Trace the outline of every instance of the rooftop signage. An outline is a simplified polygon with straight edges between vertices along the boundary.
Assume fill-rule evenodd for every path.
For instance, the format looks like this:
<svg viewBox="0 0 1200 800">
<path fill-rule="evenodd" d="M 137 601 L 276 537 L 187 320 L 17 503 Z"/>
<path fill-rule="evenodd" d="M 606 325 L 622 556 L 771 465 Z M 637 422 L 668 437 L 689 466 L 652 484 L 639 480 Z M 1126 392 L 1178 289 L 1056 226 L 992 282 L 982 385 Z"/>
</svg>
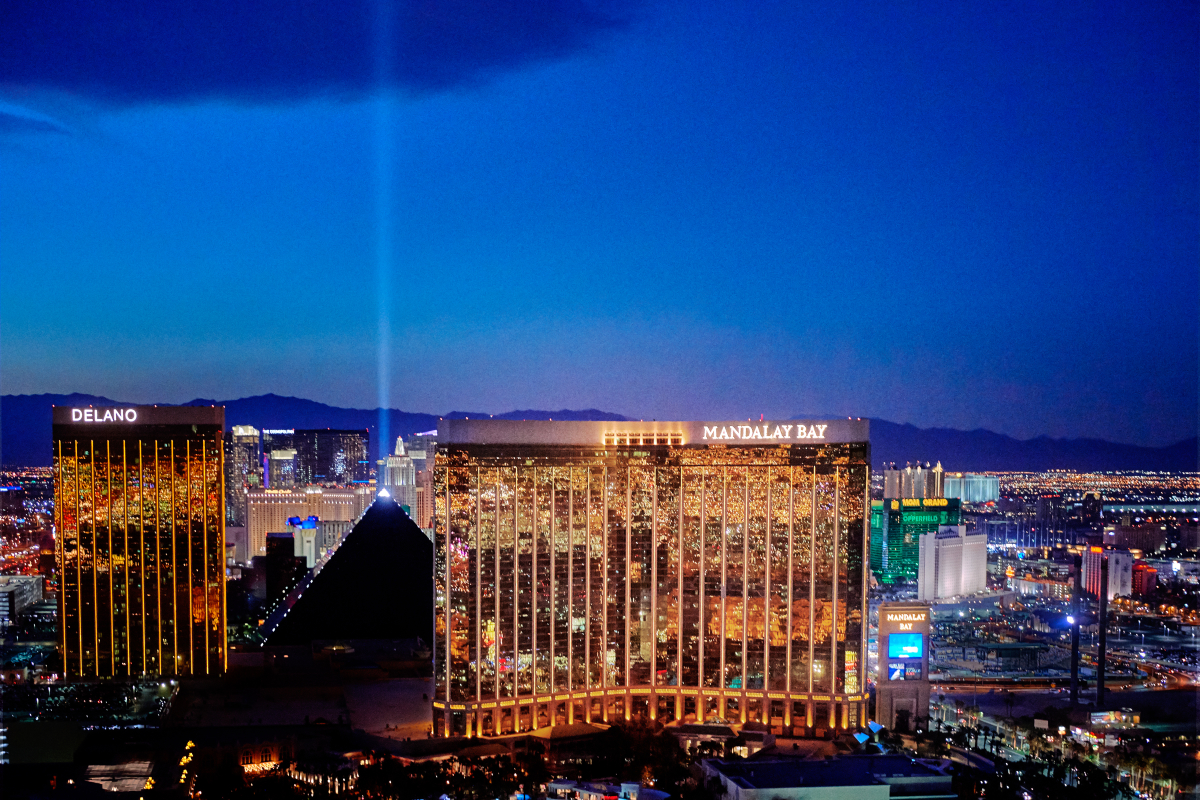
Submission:
<svg viewBox="0 0 1200 800">
<path fill-rule="evenodd" d="M 224 406 L 82 406 L 78 407 L 55 406 L 51 409 L 53 426 L 64 426 L 120 428 L 150 425 L 214 425 L 224 428 Z"/>
<path fill-rule="evenodd" d="M 107 409 L 85 408 L 70 408 L 72 422 L 94 423 L 113 422 L 134 422 L 137 418 L 137 412 L 135 408 L 111 408 Z"/>
<path fill-rule="evenodd" d="M 702 440 L 737 440 L 741 441 L 758 440 L 781 440 L 824 439 L 828 424 L 815 424 L 808 426 L 801 424 L 779 424 L 762 423 L 755 425 L 704 426 Z"/>
<path fill-rule="evenodd" d="M 444 419 L 439 422 L 438 444 L 553 444 L 613 447 L 637 447 L 669 445 L 764 446 L 783 444 L 824 444 L 869 442 L 869 421 L 864 419 L 811 420 L 679 421 L 636 420 L 613 421 L 525 421 L 482 419 Z"/>
</svg>

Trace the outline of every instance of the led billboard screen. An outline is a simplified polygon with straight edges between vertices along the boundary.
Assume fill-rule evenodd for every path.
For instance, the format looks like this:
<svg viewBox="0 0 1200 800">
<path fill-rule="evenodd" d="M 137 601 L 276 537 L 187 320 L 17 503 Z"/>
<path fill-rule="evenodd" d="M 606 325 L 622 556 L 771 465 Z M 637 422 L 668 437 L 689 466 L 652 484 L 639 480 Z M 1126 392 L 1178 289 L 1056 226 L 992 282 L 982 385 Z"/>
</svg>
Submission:
<svg viewBox="0 0 1200 800">
<path fill-rule="evenodd" d="M 888 638 L 888 658 L 919 658 L 923 656 L 923 633 L 891 633 Z"/>
</svg>

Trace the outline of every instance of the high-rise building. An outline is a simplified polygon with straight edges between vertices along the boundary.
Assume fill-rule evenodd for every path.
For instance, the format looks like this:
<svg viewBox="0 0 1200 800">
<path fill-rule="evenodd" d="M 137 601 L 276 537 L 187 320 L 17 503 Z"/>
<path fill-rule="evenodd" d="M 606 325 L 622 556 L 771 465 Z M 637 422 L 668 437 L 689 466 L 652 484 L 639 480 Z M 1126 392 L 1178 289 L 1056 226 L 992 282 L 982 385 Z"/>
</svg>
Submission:
<svg viewBox="0 0 1200 800">
<path fill-rule="evenodd" d="M 1131 592 L 1137 596 L 1144 596 L 1154 593 L 1157 582 L 1157 570 L 1144 562 L 1139 561 L 1134 564 L 1132 569 Z"/>
<path fill-rule="evenodd" d="M 415 516 L 417 488 L 416 474 L 417 470 L 413 457 L 407 452 L 402 437 L 397 437 L 394 454 L 386 459 L 384 484 L 394 501 L 406 510 L 410 517 Z"/>
<path fill-rule="evenodd" d="M 432 537 L 433 499 L 433 469 L 437 446 L 436 431 L 430 431 L 412 435 L 408 443 L 408 450 L 416 469 L 416 493 L 413 519 L 423 531 Z"/>
<path fill-rule="evenodd" d="M 937 531 L 921 534 L 919 544 L 918 597 L 919 601 L 931 601 L 980 592 L 986 590 L 987 534 L 982 532 L 968 534 L 965 525 L 940 525 Z"/>
<path fill-rule="evenodd" d="M 918 577 L 920 536 L 925 533 L 936 532 L 940 526 L 960 524 L 961 501 L 957 499 L 937 498 L 902 498 L 871 501 L 871 516 L 870 565 L 877 581 L 889 585 L 904 581 L 916 582 Z"/>
<path fill-rule="evenodd" d="M 288 531 L 288 519 L 294 517 L 306 518 L 312 515 L 326 522 L 349 521 L 356 520 L 374 499 L 373 487 L 366 486 L 346 487 L 330 487 L 311 486 L 303 488 L 283 489 L 252 489 L 248 491 L 248 510 L 247 517 L 249 558 L 266 554 L 266 541 L 269 533 Z"/>
<path fill-rule="evenodd" d="M 959 473 L 946 473 L 944 480 L 944 497 L 949 498 L 956 498 L 966 503 L 983 503 L 999 501 L 999 477 L 995 475 L 968 473 Z"/>
<path fill-rule="evenodd" d="M 225 490 L 226 524 L 233 526 L 244 526 L 246 522 L 246 492 L 251 487 L 262 486 L 262 451 L 259 431 L 251 426 L 233 426 L 225 435 Z"/>
<path fill-rule="evenodd" d="M 225 671 L 226 651 L 223 454 L 224 409 L 219 407 L 134 407 L 120 408 L 53 408 L 53 440 L 57 571 L 60 577 L 59 596 L 60 648 L 67 677 L 110 677 L 144 675 L 216 675 Z"/>
<path fill-rule="evenodd" d="M 894 463 L 885 465 L 883 475 L 884 499 L 905 499 L 944 498 L 944 483 L 945 473 L 939 461 L 933 468 L 928 464 L 906 464 L 905 469 L 897 469 Z"/>
<path fill-rule="evenodd" d="M 1096 546 L 1091 546 L 1083 553 L 1083 568 L 1082 581 L 1085 591 L 1095 597 L 1099 596 L 1101 585 L 1101 561 L 1108 559 L 1108 576 L 1107 597 L 1108 601 L 1117 596 L 1130 596 L 1132 589 L 1132 568 L 1134 559 L 1131 553 L 1115 550 L 1109 550 Z"/>
<path fill-rule="evenodd" d="M 367 430 L 345 430 L 327 429 L 301 430 L 297 429 L 294 433 L 296 456 L 296 483 L 300 485 L 348 485 L 356 483 L 365 483 L 370 479 L 369 436 Z"/>
<path fill-rule="evenodd" d="M 267 466 L 266 472 L 267 478 L 265 486 L 272 489 L 285 490 L 294 487 L 297 483 L 297 474 L 296 463 L 297 451 L 293 449 L 274 449 L 265 458 Z"/>
<path fill-rule="evenodd" d="M 844 729 L 865 722 L 866 509 L 869 455 L 867 420 L 738 423 L 734 422 L 526 422 L 491 420 L 444 420 L 439 424 L 435 476 L 435 734 L 448 735 L 528 730 L 558 723 L 619 718 L 756 720 L 793 729 Z"/>
</svg>

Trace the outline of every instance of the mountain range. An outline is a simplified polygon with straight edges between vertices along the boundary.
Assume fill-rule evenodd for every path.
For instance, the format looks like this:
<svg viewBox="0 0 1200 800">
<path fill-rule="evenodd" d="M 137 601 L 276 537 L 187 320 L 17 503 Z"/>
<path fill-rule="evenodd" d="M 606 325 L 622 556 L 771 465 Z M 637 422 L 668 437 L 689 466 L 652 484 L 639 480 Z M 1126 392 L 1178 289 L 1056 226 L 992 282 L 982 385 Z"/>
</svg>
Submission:
<svg viewBox="0 0 1200 800">
<path fill-rule="evenodd" d="M 1045 437 L 1022 440 L 982 429 L 967 431 L 943 428 L 924 429 L 879 419 L 871 419 L 872 463 L 876 467 L 888 462 L 940 462 L 949 471 L 989 471 L 1071 469 L 1082 471 L 1136 470 L 1191 471 L 1198 470 L 1198 444 L 1196 436 L 1166 447 L 1145 447 L 1091 439 L 1064 439 Z M 320 428 L 367 429 L 370 433 L 372 458 L 380 458 L 379 410 L 340 408 L 306 399 L 270 394 L 231 400 L 197 399 L 183 405 L 225 405 L 227 425 L 246 424 L 260 428 Z M 51 406 L 56 405 L 135 405 L 87 394 L 40 394 L 0 396 L 0 464 L 8 466 L 48 466 L 51 462 Z M 448 418 L 478 417 L 517 420 L 624 420 L 632 418 L 595 409 L 550 411 L 525 409 L 499 414 L 455 411 L 441 416 Z M 388 409 L 389 438 L 436 429 L 439 415 Z M 813 415 L 796 415 L 795 419 L 813 419 Z"/>
</svg>

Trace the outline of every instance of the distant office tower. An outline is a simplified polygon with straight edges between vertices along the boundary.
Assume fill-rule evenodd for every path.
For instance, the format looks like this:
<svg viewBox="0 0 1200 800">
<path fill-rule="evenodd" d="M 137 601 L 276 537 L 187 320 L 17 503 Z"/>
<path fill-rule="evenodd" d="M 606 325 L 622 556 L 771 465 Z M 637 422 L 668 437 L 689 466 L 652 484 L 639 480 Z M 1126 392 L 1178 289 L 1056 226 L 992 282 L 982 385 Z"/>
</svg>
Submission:
<svg viewBox="0 0 1200 800">
<path fill-rule="evenodd" d="M 59 602 L 60 644 L 65 672 L 68 677 L 108 677 L 152 674 L 215 675 L 224 672 L 226 659 L 224 516 L 222 480 L 224 408 L 215 407 L 142 407 L 120 408 L 53 408 L 53 432 L 55 492 L 56 558 L 60 579 Z"/>
<path fill-rule="evenodd" d="M 413 435 L 409 440 L 407 447 L 416 469 L 416 493 L 413 519 L 421 529 L 432 536 L 433 502 L 433 470 L 437 445 L 436 430 Z"/>
<path fill-rule="evenodd" d="M 1082 581 L 1086 592 L 1098 598 L 1101 586 L 1101 560 L 1107 558 L 1109 563 L 1108 575 L 1107 599 L 1111 600 L 1115 596 L 1130 596 L 1132 589 L 1132 568 L 1134 559 L 1130 553 L 1114 550 L 1107 550 L 1093 545 L 1084 553 Z"/>
<path fill-rule="evenodd" d="M 416 504 L 414 520 L 421 529 L 430 534 L 432 533 L 434 501 L 434 472 L 431 458 L 427 468 L 417 471 Z"/>
<path fill-rule="evenodd" d="M 292 489 L 252 489 L 248 491 L 248 530 L 249 554 L 251 558 L 266 554 L 266 540 L 269 533 L 288 530 L 288 518 L 314 516 L 325 522 L 350 521 L 358 518 L 374 498 L 374 488 L 369 486 L 351 487 L 329 487 L 312 486 Z"/>
<path fill-rule="evenodd" d="M 349 485 L 355 483 L 365 483 L 370 479 L 369 436 L 366 430 L 338 430 L 332 429 L 298 430 L 294 434 L 296 454 L 296 483 L 300 485 Z"/>
<path fill-rule="evenodd" d="M 944 471 L 939 461 L 931 470 L 928 463 L 923 467 L 919 463 L 915 465 L 909 464 L 903 469 L 896 469 L 895 464 L 885 465 L 883 478 L 884 490 L 884 499 L 905 499 L 940 498 L 944 497 Z"/>
<path fill-rule="evenodd" d="M 965 524 L 940 526 L 936 532 L 921 534 L 919 548 L 918 600 L 931 601 L 984 591 L 986 587 L 987 537 L 983 532 L 967 534 Z"/>
<path fill-rule="evenodd" d="M 1161 524 L 1145 524 L 1141 525 L 1111 525 L 1105 526 L 1103 534 L 1103 545 L 1119 548 L 1133 548 L 1141 550 L 1145 553 L 1151 555 L 1166 547 L 1166 533 L 1165 526 Z"/>
<path fill-rule="evenodd" d="M 251 487 L 262 486 L 262 451 L 259 431 L 251 426 L 233 426 L 225 435 L 225 488 L 226 524 L 233 526 L 244 526 L 246 518 L 246 491 Z"/>
<path fill-rule="evenodd" d="M 296 475 L 296 463 L 297 451 L 293 449 L 274 449 L 266 456 L 267 470 L 267 479 L 264 485 L 269 488 L 282 490 L 292 488 L 297 484 Z"/>
<path fill-rule="evenodd" d="M 1131 587 L 1132 593 L 1137 596 L 1145 596 L 1151 594 L 1155 591 L 1157 580 L 1157 570 L 1143 562 L 1139 561 L 1133 565 Z"/>
<path fill-rule="evenodd" d="M 264 454 L 269 453 L 274 450 L 292 450 L 296 449 L 295 440 L 295 429 L 264 429 L 262 432 L 262 450 Z"/>
<path fill-rule="evenodd" d="M 39 575 L 2 575 L 0 579 L 0 629 L 15 623 L 24 610 L 42 600 L 43 577 Z"/>
<path fill-rule="evenodd" d="M 866 571 L 864 561 L 869 439 L 867 421 L 767 422 L 540 422 L 445 420 L 439 424 L 435 484 L 435 736 L 470 735 L 476 731 L 523 731 L 563 722 L 643 718 L 754 721 L 795 729 L 852 729 L 865 720 Z"/>
<path fill-rule="evenodd" d="M 1080 513 L 1081 521 L 1085 523 L 1091 523 L 1098 522 L 1102 519 L 1103 505 L 1101 496 L 1097 493 L 1086 493 L 1082 499 Z"/>
<path fill-rule="evenodd" d="M 385 473 L 385 485 L 393 499 L 399 505 L 405 508 L 410 517 L 415 516 L 417 488 L 416 474 L 417 470 L 414 460 L 406 450 L 403 439 L 398 437 L 396 441 L 394 454 L 386 458 Z"/>
<path fill-rule="evenodd" d="M 24 501 L 26 498 L 26 491 L 24 487 L 14 485 L 12 486 L 0 486 L 0 514 L 18 516 L 24 516 Z"/>
<path fill-rule="evenodd" d="M 939 526 L 960 524 L 961 501 L 957 499 L 931 498 L 921 499 L 908 498 L 871 501 L 870 566 L 877 580 L 882 583 L 893 584 L 902 581 L 918 581 L 920 534 L 938 531 Z"/>
<path fill-rule="evenodd" d="M 957 498 L 966 503 L 982 503 L 999 501 L 999 478 L 995 475 L 968 473 L 945 473 L 945 498 Z"/>
</svg>

